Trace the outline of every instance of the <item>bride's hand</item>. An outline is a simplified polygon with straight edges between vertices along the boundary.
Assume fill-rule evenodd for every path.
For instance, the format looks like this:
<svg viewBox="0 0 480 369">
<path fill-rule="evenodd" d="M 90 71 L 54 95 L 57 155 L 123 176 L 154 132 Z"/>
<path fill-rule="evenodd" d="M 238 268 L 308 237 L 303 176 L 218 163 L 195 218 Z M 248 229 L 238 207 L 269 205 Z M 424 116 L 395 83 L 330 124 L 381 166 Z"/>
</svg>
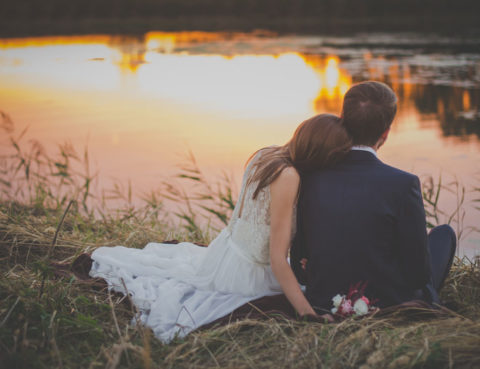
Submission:
<svg viewBox="0 0 480 369">
<path fill-rule="evenodd" d="M 299 187 L 300 177 L 297 171 L 292 167 L 288 167 L 282 171 L 278 177 L 270 186 L 270 193 L 271 197 L 270 208 L 270 258 L 272 270 L 276 278 L 287 298 L 296 311 L 300 316 L 309 315 L 316 316 L 315 310 L 312 307 L 302 291 L 295 275 L 287 260 L 292 234 L 292 222 L 295 203 Z"/>
</svg>

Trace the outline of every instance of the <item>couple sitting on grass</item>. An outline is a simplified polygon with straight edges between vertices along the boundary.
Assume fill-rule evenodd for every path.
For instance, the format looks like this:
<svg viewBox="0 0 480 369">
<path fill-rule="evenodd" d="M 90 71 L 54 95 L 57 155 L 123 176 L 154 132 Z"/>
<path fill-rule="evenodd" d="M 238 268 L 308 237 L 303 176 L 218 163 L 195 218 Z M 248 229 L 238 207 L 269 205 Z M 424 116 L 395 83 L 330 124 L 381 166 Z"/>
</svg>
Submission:
<svg viewBox="0 0 480 369">
<path fill-rule="evenodd" d="M 427 236 L 425 215 L 418 177 L 387 165 L 377 158 L 377 151 L 386 142 L 396 111 L 397 98 L 393 91 L 383 83 L 371 81 L 354 85 L 345 95 L 341 117 L 322 113 L 301 123 L 287 145 L 263 148 L 252 155 L 246 168 L 239 198 L 228 226 L 205 248 L 187 242 L 176 244 L 149 243 L 142 249 L 121 247 L 100 247 L 93 252 L 90 276 L 104 278 L 115 291 L 129 294 L 139 312 L 139 321 L 151 328 L 159 339 L 167 342 L 176 336 L 183 336 L 195 329 L 252 308 L 282 311 L 287 314 L 329 321 L 353 314 L 363 315 L 374 309 L 420 300 L 432 305 L 439 304 L 438 293 L 450 268 L 456 248 L 456 235 L 448 225 L 436 227 Z"/>
</svg>

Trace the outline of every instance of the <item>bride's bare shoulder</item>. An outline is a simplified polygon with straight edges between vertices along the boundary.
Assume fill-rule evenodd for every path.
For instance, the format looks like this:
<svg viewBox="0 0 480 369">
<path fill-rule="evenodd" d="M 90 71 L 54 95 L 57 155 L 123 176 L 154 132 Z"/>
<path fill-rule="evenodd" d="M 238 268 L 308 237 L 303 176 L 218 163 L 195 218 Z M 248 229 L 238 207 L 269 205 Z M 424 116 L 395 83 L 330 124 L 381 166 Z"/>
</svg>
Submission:
<svg viewBox="0 0 480 369">
<path fill-rule="evenodd" d="M 289 167 L 284 168 L 280 174 L 272 184 L 273 185 L 282 186 L 288 186 L 288 187 L 292 186 L 296 188 L 299 185 L 300 181 L 300 176 L 298 172 L 293 166 L 289 166 Z"/>
<path fill-rule="evenodd" d="M 298 181 L 300 180 L 300 176 L 297 170 L 292 166 L 287 166 L 289 167 L 284 168 L 281 173 L 280 172 L 279 178 L 282 178 L 287 181 Z"/>
<path fill-rule="evenodd" d="M 272 204 L 276 209 L 278 206 L 283 207 L 288 207 L 296 201 L 298 194 L 299 187 L 300 183 L 300 176 L 294 167 L 288 167 L 283 169 L 279 176 L 270 184 L 270 191 Z"/>
</svg>

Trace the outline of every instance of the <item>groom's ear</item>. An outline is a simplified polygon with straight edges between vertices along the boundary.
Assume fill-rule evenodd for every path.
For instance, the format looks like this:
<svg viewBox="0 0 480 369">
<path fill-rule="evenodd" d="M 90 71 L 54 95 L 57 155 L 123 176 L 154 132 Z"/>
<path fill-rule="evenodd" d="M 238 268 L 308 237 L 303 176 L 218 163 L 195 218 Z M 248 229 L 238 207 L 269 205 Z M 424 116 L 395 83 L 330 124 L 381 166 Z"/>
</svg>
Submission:
<svg viewBox="0 0 480 369">
<path fill-rule="evenodd" d="M 390 131 L 390 128 L 389 128 L 381 135 L 374 147 L 375 150 L 377 150 L 381 147 L 383 146 L 383 145 L 387 139 Z"/>
<path fill-rule="evenodd" d="M 381 137 L 385 142 L 388 137 L 390 130 L 390 128 L 388 128 L 382 135 Z"/>
</svg>

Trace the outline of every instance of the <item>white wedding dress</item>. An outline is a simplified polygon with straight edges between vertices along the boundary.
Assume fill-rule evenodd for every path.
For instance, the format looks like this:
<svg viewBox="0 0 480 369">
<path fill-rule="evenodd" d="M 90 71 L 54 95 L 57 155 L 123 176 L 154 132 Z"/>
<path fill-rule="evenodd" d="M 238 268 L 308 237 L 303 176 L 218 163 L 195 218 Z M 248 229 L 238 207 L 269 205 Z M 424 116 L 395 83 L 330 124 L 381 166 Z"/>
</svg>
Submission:
<svg viewBox="0 0 480 369">
<path fill-rule="evenodd" d="M 247 166 L 244 176 L 240 196 L 229 223 L 206 248 L 189 243 L 169 244 L 149 243 L 143 249 L 127 248 L 122 246 L 97 248 L 92 255 L 93 263 L 90 273 L 91 277 L 100 277 L 106 280 L 112 289 L 124 293 L 129 293 L 139 312 L 139 321 L 150 327 L 160 340 L 167 342 L 176 336 L 183 336 L 195 329 L 226 315 L 247 302 L 260 297 L 281 293 L 281 289 L 271 269 L 269 257 L 270 211 L 270 186 L 263 188 L 254 201 L 252 197 L 257 183 L 246 184 L 254 169 L 253 165 L 263 151 L 260 151 Z M 291 221 L 295 227 L 295 219 Z"/>
</svg>

